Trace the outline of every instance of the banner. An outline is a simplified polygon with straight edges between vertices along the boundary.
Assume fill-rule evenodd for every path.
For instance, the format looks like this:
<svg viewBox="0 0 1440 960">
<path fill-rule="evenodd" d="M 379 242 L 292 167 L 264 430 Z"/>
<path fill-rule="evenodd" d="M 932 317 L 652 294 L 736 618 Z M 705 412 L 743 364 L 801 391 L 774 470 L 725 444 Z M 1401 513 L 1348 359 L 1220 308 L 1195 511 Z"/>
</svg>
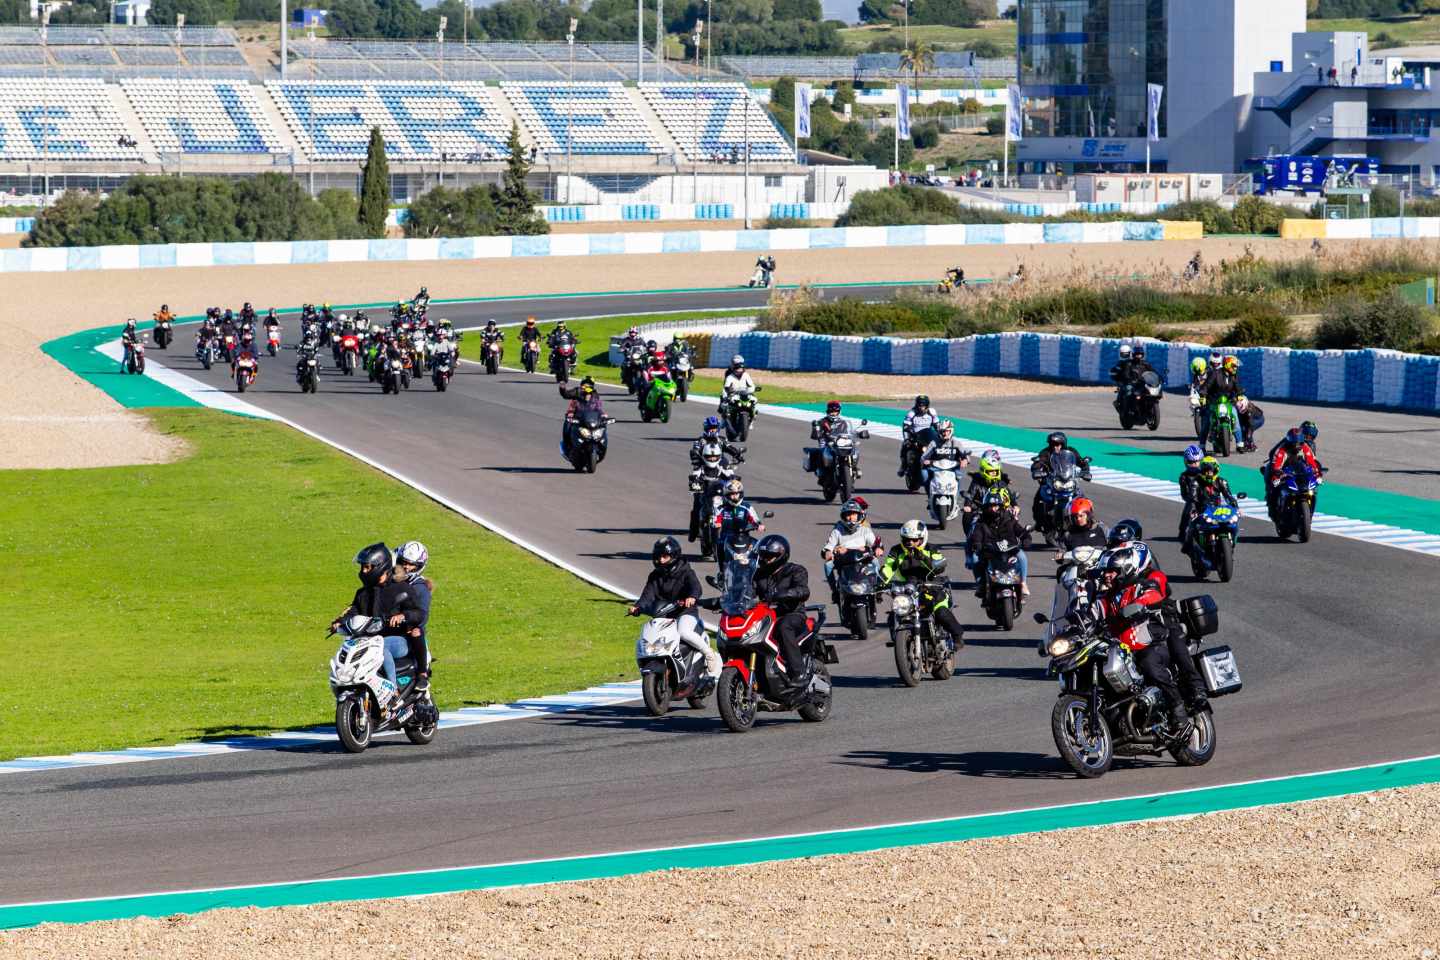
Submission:
<svg viewBox="0 0 1440 960">
<path fill-rule="evenodd" d="M 796 131 L 797 137 L 807 138 L 811 136 L 811 85 L 807 83 L 795 83 L 794 88 Z"/>
<path fill-rule="evenodd" d="M 1023 139 L 1023 115 L 1020 88 L 1015 84 L 1009 84 L 1008 89 L 1008 97 L 1006 109 L 1006 141 L 1018 142 Z"/>
<path fill-rule="evenodd" d="M 1159 117 L 1164 91 L 1163 85 L 1151 83 L 1147 85 L 1148 105 L 1147 138 L 1151 143 L 1160 141 L 1159 128 Z"/>
<path fill-rule="evenodd" d="M 897 134 L 899 138 L 906 139 L 911 137 L 910 97 L 910 88 L 904 84 L 900 84 L 897 89 L 898 95 L 897 122 Z"/>
</svg>

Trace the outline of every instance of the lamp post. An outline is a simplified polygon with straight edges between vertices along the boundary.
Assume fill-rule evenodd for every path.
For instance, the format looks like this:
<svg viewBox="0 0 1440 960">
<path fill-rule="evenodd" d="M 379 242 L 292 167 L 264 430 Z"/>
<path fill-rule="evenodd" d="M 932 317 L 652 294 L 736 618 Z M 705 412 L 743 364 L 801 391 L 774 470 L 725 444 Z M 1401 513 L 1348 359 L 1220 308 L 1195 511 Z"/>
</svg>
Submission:
<svg viewBox="0 0 1440 960">
<path fill-rule="evenodd" d="M 706 0 L 707 18 L 712 28 L 706 38 L 706 70 L 707 76 L 713 77 L 713 37 L 714 33 L 713 4 L 713 0 Z"/>
<path fill-rule="evenodd" d="M 643 82 L 643 64 L 644 42 L 643 38 L 644 16 L 644 0 L 637 0 L 637 82 Z"/>
<path fill-rule="evenodd" d="M 748 120 L 750 97 L 747 90 L 745 99 L 744 118 L 744 170 L 743 181 L 744 225 L 747 230 L 752 228 L 752 222 L 750 214 L 750 146 Z"/>
<path fill-rule="evenodd" d="M 182 100 L 182 87 L 181 78 L 180 59 L 177 55 L 176 68 L 175 99 L 175 117 L 180 117 L 180 107 Z M 177 12 L 176 19 L 176 39 L 177 51 L 182 47 L 183 29 L 185 22 L 185 15 Z M 177 156 L 177 177 L 183 176 L 183 161 L 184 145 L 177 134 L 178 151 Z"/>
<path fill-rule="evenodd" d="M 310 149 L 315 150 L 314 129 L 314 90 L 316 78 L 316 61 L 312 54 L 309 61 L 310 87 L 306 94 L 306 120 L 307 134 L 310 138 Z M 312 154 L 307 156 L 309 191 L 311 197 L 315 197 L 315 187 L 314 178 L 316 157 Z"/>
<path fill-rule="evenodd" d="M 574 43 L 578 20 L 570 17 L 566 39 L 569 55 L 569 80 L 567 92 L 566 129 L 566 186 L 564 203 L 570 204 L 573 186 L 572 169 L 573 154 L 572 139 L 572 122 L 575 91 L 574 82 Z"/>
<path fill-rule="evenodd" d="M 692 199 L 692 204 L 698 204 L 698 171 L 701 153 L 700 134 L 700 42 L 702 38 L 704 24 L 704 20 L 697 20 L 694 33 L 692 39 L 695 51 L 695 62 L 696 72 L 694 84 L 695 96 L 694 111 L 695 155 L 693 160 Z"/>
<path fill-rule="evenodd" d="M 42 96 L 42 106 L 44 119 L 41 127 L 42 143 L 42 196 L 41 205 L 42 209 L 48 205 L 49 193 L 49 179 L 48 130 L 50 122 L 48 53 L 48 27 L 51 11 L 50 3 L 43 3 L 41 7 L 41 39 L 43 63 Z"/>
<path fill-rule="evenodd" d="M 442 84 L 445 78 L 444 73 L 444 47 L 445 31 L 448 24 L 448 18 L 445 16 L 440 16 L 437 34 L 437 42 L 439 46 L 439 67 L 440 77 Z"/>
<path fill-rule="evenodd" d="M 657 70 L 657 80 L 663 79 L 663 66 L 665 58 L 665 24 L 663 11 L 664 7 L 664 0 L 657 0 L 657 37 L 656 48 Z"/>
<path fill-rule="evenodd" d="M 288 33 L 289 25 L 288 0 L 280 0 L 280 42 L 281 46 L 280 53 L 280 77 L 282 84 L 288 80 Z"/>
</svg>

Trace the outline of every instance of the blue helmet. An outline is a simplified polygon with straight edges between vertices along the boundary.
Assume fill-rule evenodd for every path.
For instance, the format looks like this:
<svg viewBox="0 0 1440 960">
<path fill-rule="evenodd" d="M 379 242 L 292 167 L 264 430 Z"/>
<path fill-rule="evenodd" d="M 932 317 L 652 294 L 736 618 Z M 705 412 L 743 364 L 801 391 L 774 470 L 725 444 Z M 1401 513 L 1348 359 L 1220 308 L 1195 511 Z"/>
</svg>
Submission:
<svg viewBox="0 0 1440 960">
<path fill-rule="evenodd" d="M 1187 466 L 1192 467 L 1197 466 L 1203 458 L 1204 454 L 1201 448 L 1195 444 L 1189 444 L 1184 451 L 1184 459 Z"/>
<path fill-rule="evenodd" d="M 710 415 L 703 421 L 703 432 L 708 433 L 717 431 L 722 427 L 722 422 L 718 416 Z"/>
</svg>

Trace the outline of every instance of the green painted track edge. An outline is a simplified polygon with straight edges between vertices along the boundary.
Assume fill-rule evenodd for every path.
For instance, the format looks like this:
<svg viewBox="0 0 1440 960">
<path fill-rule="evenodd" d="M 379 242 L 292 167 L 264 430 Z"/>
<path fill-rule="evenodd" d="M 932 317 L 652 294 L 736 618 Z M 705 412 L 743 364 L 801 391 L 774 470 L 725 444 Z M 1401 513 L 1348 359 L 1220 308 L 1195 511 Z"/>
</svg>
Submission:
<svg viewBox="0 0 1440 960">
<path fill-rule="evenodd" d="M 73 923 L 198 913 L 221 908 L 270 907 L 419 896 L 550 883 L 592 880 L 665 870 L 724 867 L 1127 823 L 1302 802 L 1440 782 L 1440 757 L 1428 757 L 1348 769 L 1188 790 L 1178 792 L 929 821 L 808 834 L 526 862 L 110 898 L 0 906 L 0 929 L 15 929 L 45 923 Z"/>
</svg>

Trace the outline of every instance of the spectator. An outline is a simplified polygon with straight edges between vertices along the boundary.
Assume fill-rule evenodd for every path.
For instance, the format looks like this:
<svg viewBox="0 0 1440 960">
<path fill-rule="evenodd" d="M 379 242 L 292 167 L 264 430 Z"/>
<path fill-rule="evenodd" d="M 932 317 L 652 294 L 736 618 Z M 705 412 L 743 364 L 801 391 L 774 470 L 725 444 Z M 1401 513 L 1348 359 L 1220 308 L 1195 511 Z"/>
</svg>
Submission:
<svg viewBox="0 0 1440 960">
<path fill-rule="evenodd" d="M 1338 86 L 1338 69 L 1333 65 L 1329 68 L 1328 75 L 1330 85 L 1334 86 Z"/>
<path fill-rule="evenodd" d="M 1358 85 L 1358 75 L 1359 77 L 1358 65 L 1352 65 L 1350 77 L 1352 87 Z"/>
<path fill-rule="evenodd" d="M 1323 66 L 1319 64 L 1316 65 L 1317 77 L 1317 84 L 1323 85 L 1325 79 Z"/>
</svg>

